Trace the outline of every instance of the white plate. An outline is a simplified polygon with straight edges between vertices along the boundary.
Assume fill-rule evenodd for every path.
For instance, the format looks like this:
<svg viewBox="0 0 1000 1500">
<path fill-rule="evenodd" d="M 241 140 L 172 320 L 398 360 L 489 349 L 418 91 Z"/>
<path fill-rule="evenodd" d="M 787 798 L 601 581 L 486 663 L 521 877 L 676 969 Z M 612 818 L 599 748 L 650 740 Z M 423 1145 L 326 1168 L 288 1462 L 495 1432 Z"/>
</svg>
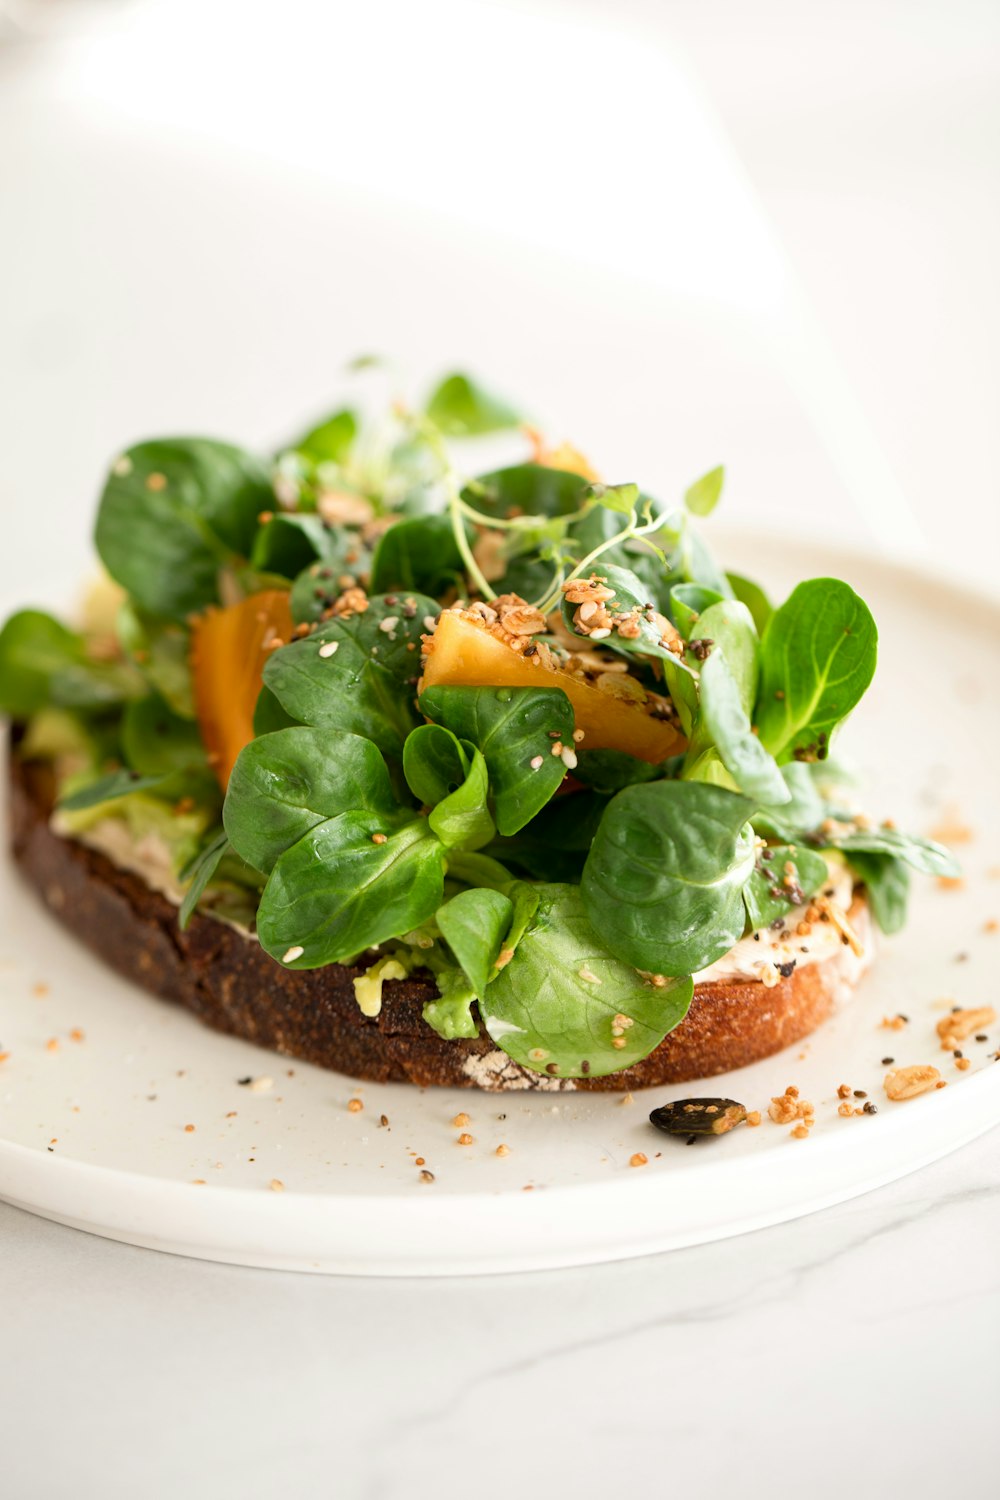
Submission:
<svg viewBox="0 0 1000 1500">
<path fill-rule="evenodd" d="M 968 879 L 960 892 L 916 876 L 909 933 L 887 944 L 853 1002 L 803 1046 L 709 1084 L 655 1089 L 634 1096 L 488 1094 L 360 1084 L 225 1038 L 119 980 L 69 938 L 7 868 L 3 873 L 1 1048 L 10 1054 L 0 1066 L 0 1197 L 49 1218 L 129 1243 L 236 1264 L 373 1275 L 475 1273 L 547 1268 L 627 1257 L 728 1236 L 798 1216 L 873 1189 L 960 1146 L 1000 1121 L 1000 1068 L 991 1064 L 1000 1031 L 964 1046 L 973 1066 L 963 1073 L 939 1047 L 934 1027 L 948 1005 L 989 1003 L 1000 941 L 985 925 L 1000 914 L 1000 830 L 994 786 L 1000 714 L 989 688 L 1000 662 L 1000 608 L 924 576 L 787 542 L 728 538 L 721 546 L 726 560 L 767 581 L 778 595 L 800 577 L 831 572 L 849 579 L 871 603 L 882 632 L 881 664 L 875 687 L 850 727 L 848 745 L 870 787 L 869 806 L 919 832 L 955 813 L 973 835 L 959 850 Z M 648 1126 L 648 1110 L 669 1098 L 704 1093 L 727 1095 L 761 1109 L 790 1083 L 816 1106 L 816 1126 L 806 1141 L 769 1122 L 689 1149 Z M 948 1081 L 948 1088 L 897 1105 L 885 1100 L 881 1058 L 892 1055 L 899 1064 L 934 1062 Z M 879 1108 L 875 1117 L 841 1118 L 836 1091 L 844 1083 L 866 1091 Z M 469 1114 L 472 1146 L 459 1146 L 453 1116 Z M 904 1030 L 882 1029 L 880 1020 L 901 1011 L 911 1019 Z M 263 1093 L 236 1082 L 247 1075 L 274 1080 Z M 636 1151 L 650 1158 L 645 1167 L 628 1166 Z M 419 1155 L 435 1181 L 420 1181 Z"/>
</svg>

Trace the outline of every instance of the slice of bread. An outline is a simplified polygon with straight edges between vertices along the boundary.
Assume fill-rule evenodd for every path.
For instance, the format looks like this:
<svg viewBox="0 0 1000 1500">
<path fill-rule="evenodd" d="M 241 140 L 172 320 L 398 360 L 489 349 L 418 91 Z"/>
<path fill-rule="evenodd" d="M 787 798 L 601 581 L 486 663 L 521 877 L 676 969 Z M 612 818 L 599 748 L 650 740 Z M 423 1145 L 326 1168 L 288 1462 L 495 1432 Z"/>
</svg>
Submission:
<svg viewBox="0 0 1000 1500">
<path fill-rule="evenodd" d="M 422 1004 L 437 994 L 430 975 L 385 982 L 381 1014 L 369 1019 L 358 1008 L 352 982 L 364 969 L 336 964 L 314 971 L 288 971 L 269 957 L 256 942 L 217 920 L 196 914 L 185 932 L 179 931 L 176 907 L 141 880 L 80 843 L 57 836 L 49 826 L 52 797 L 51 776 L 13 754 L 11 758 L 12 843 L 15 860 L 57 918 L 119 973 L 164 999 L 183 1004 L 205 1023 L 274 1051 L 363 1079 L 502 1090 L 519 1089 L 618 1091 L 693 1080 L 732 1070 L 775 1053 L 813 1032 L 859 980 L 871 951 L 871 925 L 863 891 L 856 889 L 849 917 L 865 948 L 860 959 L 845 944 L 828 959 L 798 968 L 771 988 L 751 979 L 698 984 L 687 1018 L 641 1063 L 613 1075 L 566 1081 L 521 1069 L 484 1034 L 475 1040 L 444 1041 L 421 1019 Z"/>
</svg>

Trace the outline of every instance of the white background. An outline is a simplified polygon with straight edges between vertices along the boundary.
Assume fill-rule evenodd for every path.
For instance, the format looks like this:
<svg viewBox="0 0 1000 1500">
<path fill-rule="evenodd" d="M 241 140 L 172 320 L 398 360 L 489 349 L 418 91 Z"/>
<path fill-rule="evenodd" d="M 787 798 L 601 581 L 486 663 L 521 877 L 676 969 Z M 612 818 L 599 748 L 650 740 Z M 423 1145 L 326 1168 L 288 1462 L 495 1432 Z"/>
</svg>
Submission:
<svg viewBox="0 0 1000 1500">
<path fill-rule="evenodd" d="M 158 431 L 197 429 L 267 445 L 334 400 L 345 359 L 372 348 L 398 357 L 416 384 L 456 362 L 470 365 L 589 452 L 612 479 L 637 478 L 666 495 L 724 459 L 729 518 L 918 558 L 995 591 L 1000 548 L 998 513 L 1000 8 L 988 3 L 589 0 L 537 3 L 142 3 L 0 2 L 0 509 L 5 525 L 1 601 L 66 603 L 82 574 L 100 469 L 121 444 Z M 742 1240 L 626 1266 L 485 1283 L 347 1284 L 198 1266 L 91 1240 L 0 1208 L 0 1408 L 6 1493 L 34 1497 L 501 1494 L 737 1486 L 751 1498 L 794 1483 L 813 1492 L 996 1493 L 997 1143 L 990 1137 L 911 1180 L 817 1218 Z"/>
</svg>

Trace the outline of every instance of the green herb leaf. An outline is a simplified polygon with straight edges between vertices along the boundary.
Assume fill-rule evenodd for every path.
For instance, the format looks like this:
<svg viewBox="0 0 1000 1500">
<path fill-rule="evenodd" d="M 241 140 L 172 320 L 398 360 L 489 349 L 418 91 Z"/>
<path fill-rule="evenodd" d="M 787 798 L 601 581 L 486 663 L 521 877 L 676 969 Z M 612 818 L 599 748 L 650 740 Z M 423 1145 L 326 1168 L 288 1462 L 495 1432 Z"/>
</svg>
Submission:
<svg viewBox="0 0 1000 1500">
<path fill-rule="evenodd" d="M 499 1047 L 525 1068 L 559 1077 L 601 1076 L 621 1070 L 645 1058 L 686 1014 L 694 990 L 690 978 L 677 979 L 661 988 L 646 985 L 634 971 L 609 953 L 589 920 L 579 889 L 566 885 L 539 886 L 539 904 L 510 961 L 491 982 L 480 1007 L 485 1028 Z"/>
<path fill-rule="evenodd" d="M 614 598 L 606 602 L 605 607 L 612 616 L 624 616 L 637 609 L 638 636 L 630 639 L 614 632 L 603 644 L 625 654 L 651 656 L 676 664 L 679 659 L 677 654 L 661 644 L 662 630 L 649 616 L 656 612 L 649 609 L 649 593 L 642 581 L 629 569 L 606 563 L 603 558 L 591 570 L 596 577 L 605 581 L 608 588 L 614 590 Z M 574 616 L 579 606 L 564 598 L 561 606 L 564 623 L 575 636 Z"/>
<path fill-rule="evenodd" d="M 246 862 L 266 874 L 271 871 L 279 857 L 318 824 L 345 812 L 388 814 L 396 807 L 385 762 L 373 742 L 356 735 L 322 728 L 284 728 L 252 741 L 241 750 L 230 778 L 223 813 L 224 828 L 234 849 Z"/>
<path fill-rule="evenodd" d="M 108 709 L 144 692 L 144 684 L 136 672 L 125 664 L 96 662 L 87 655 L 84 639 L 44 612 L 25 609 L 11 616 L 0 631 L 0 711 L 22 721 L 46 706 L 91 711 Z"/>
<path fill-rule="evenodd" d="M 265 887 L 258 914 L 258 935 L 266 951 L 289 967 L 303 969 L 348 962 L 368 948 L 404 935 L 432 917 L 442 901 L 445 852 L 423 818 L 354 810 L 318 824 L 277 859 Z"/>
<path fill-rule="evenodd" d="M 143 775 L 164 776 L 174 772 L 207 767 L 205 748 L 197 726 L 192 720 L 179 716 L 159 695 L 152 694 L 127 705 L 121 724 L 121 740 L 124 756 L 130 768 Z"/>
<path fill-rule="evenodd" d="M 479 998 L 484 995 L 514 913 L 514 906 L 508 897 L 490 889 L 473 889 L 461 892 L 443 905 L 437 913 L 438 927 Z"/>
<path fill-rule="evenodd" d="M 608 485 L 594 482 L 587 493 L 587 498 L 595 501 L 606 510 L 628 516 L 634 511 L 639 502 L 640 492 L 638 485 L 631 483 Z"/>
<path fill-rule="evenodd" d="M 407 735 L 419 723 L 414 704 L 414 691 L 420 668 L 420 637 L 427 627 L 424 620 L 437 618 L 438 606 L 432 600 L 416 594 L 411 601 L 396 599 L 391 605 L 384 595 L 371 598 L 368 609 L 347 619 L 332 619 L 310 636 L 277 649 L 269 658 L 263 672 L 264 684 L 274 693 L 287 713 L 308 725 L 344 730 L 372 740 L 384 754 L 399 758 Z M 320 653 L 335 644 L 335 652 Z"/>
<path fill-rule="evenodd" d="M 789 800 L 790 795 L 776 762 L 754 734 L 740 692 L 722 649 L 717 645 L 702 666 L 699 683 L 700 705 L 700 725 L 715 746 L 724 765 L 741 791 L 758 802 L 777 804 Z"/>
<path fill-rule="evenodd" d="M 848 862 L 853 872 L 865 885 L 870 906 L 879 928 L 887 935 L 895 934 L 902 929 L 906 921 L 910 881 L 909 870 L 902 860 L 890 854 L 856 851 L 849 856 Z"/>
<path fill-rule="evenodd" d="M 253 730 L 255 738 L 284 729 L 294 727 L 300 722 L 286 712 L 277 698 L 269 688 L 262 687 L 255 706 L 253 718 Z"/>
<path fill-rule="evenodd" d="M 335 552 L 339 538 L 316 514 L 297 514 L 277 512 L 262 526 L 255 536 L 250 557 L 251 564 L 256 569 L 294 580 L 314 559 L 323 559 Z"/>
<path fill-rule="evenodd" d="M 723 596 L 716 591 L 695 583 L 684 583 L 673 586 L 670 593 L 670 611 L 673 622 L 680 633 L 688 640 L 696 638 L 702 634 L 698 627 L 698 620 L 701 614 L 713 605 L 723 602 Z"/>
<path fill-rule="evenodd" d="M 139 607 L 156 615 L 180 621 L 218 599 L 218 569 L 234 556 L 248 557 L 261 511 L 274 504 L 269 470 L 257 458 L 231 445 L 201 438 L 154 440 L 132 447 L 114 463 L 100 502 L 95 539 L 98 552 L 112 577 L 127 590 Z"/>
<path fill-rule="evenodd" d="M 509 519 L 520 517 L 577 517 L 589 486 L 587 481 L 578 474 L 530 463 L 512 466 L 477 477 L 461 492 L 464 501 L 487 516 Z"/>
<path fill-rule="evenodd" d="M 826 816 L 826 807 L 813 774 L 814 766 L 804 762 L 790 762 L 779 768 L 789 796 L 777 805 L 767 805 L 758 809 L 754 817 L 756 832 L 791 840 L 800 839 L 816 830 Z"/>
<path fill-rule="evenodd" d="M 761 644 L 762 676 L 756 720 L 763 745 L 779 760 L 795 758 L 825 759 L 830 736 L 862 697 L 874 674 L 877 652 L 877 628 L 865 604 L 846 583 L 822 577 L 799 584 L 786 602 L 771 615 Z"/>
<path fill-rule="evenodd" d="M 754 869 L 742 893 L 751 932 L 761 931 L 778 918 L 784 917 L 802 903 L 802 899 L 812 896 L 829 878 L 829 870 L 823 857 L 814 851 L 798 847 L 774 846 L 760 852 Z M 785 884 L 790 877 L 792 884 Z"/>
<path fill-rule="evenodd" d="M 494 799 L 496 824 L 502 834 L 515 834 L 551 799 L 567 772 L 561 758 L 551 753 L 556 739 L 568 748 L 573 746 L 574 715 L 568 697 L 559 689 L 438 686 L 427 689 L 420 698 L 420 710 L 430 719 L 451 729 L 455 734 L 476 746 L 483 754 Z"/>
<path fill-rule="evenodd" d="M 186 929 L 202 895 L 210 883 L 220 864 L 230 847 L 227 835 L 223 829 L 206 846 L 193 864 L 186 873 L 189 881 L 179 912 L 179 926 L 182 931 Z"/>
<path fill-rule="evenodd" d="M 426 415 L 446 434 L 452 436 L 475 436 L 519 426 L 522 417 L 504 401 L 488 392 L 465 374 L 455 373 L 445 378 L 432 393 L 427 402 Z"/>
<path fill-rule="evenodd" d="M 408 736 L 403 749 L 403 772 L 410 789 L 419 800 L 432 808 L 429 818 L 430 827 L 446 847 L 474 850 L 490 842 L 496 832 L 487 804 L 489 787 L 486 764 L 482 755 L 472 744 L 460 742 L 449 730 L 437 725 L 421 725 Z"/>
<path fill-rule="evenodd" d="M 721 496 L 725 474 L 724 466 L 718 466 L 707 473 L 689 487 L 685 493 L 684 502 L 689 512 L 700 517 L 707 517 L 715 508 Z"/>
<path fill-rule="evenodd" d="M 727 952 L 742 935 L 745 923 L 742 892 L 754 864 L 753 836 L 748 824 L 754 805 L 748 799 L 716 786 L 679 780 L 626 788 L 609 803 L 590 850 L 583 873 L 582 894 L 589 915 L 602 940 L 614 955 L 642 970 L 660 974 L 682 975 L 703 969 Z"/>
<path fill-rule="evenodd" d="M 601 793 L 613 794 L 629 785 L 659 780 L 664 776 L 664 766 L 650 764 L 627 753 L 615 750 L 578 750 L 574 775 L 579 781 Z"/>
</svg>

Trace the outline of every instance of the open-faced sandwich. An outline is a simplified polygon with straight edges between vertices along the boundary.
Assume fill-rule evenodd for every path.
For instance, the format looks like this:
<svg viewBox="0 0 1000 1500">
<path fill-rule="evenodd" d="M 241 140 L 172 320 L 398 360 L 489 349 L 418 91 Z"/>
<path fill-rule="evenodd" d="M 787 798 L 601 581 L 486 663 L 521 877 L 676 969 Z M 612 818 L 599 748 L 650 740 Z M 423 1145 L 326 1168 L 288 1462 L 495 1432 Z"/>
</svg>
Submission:
<svg viewBox="0 0 1000 1500">
<path fill-rule="evenodd" d="M 465 479 L 472 437 L 518 424 L 515 415 L 462 376 L 449 377 L 419 412 L 398 405 L 374 422 L 341 410 L 271 460 L 205 438 L 144 441 L 114 459 L 100 502 L 95 541 L 108 578 L 91 593 L 78 629 L 31 609 L 12 616 L 0 634 L 0 707 L 11 716 L 14 857 L 57 917 L 122 973 L 222 1030 L 357 1077 L 491 1088 L 623 1088 L 708 1076 L 771 1054 L 811 1032 L 855 984 L 871 957 L 872 921 L 890 933 L 904 920 L 908 869 L 951 874 L 948 852 L 845 807 L 827 756 L 833 735 L 869 686 L 876 664 L 876 628 L 867 607 L 844 581 L 805 580 L 775 609 L 757 584 L 717 566 L 694 526 L 718 501 L 723 471 L 711 471 L 670 507 L 628 484 L 601 484 L 574 449 L 551 450 L 524 428 L 532 460 Z"/>
</svg>

